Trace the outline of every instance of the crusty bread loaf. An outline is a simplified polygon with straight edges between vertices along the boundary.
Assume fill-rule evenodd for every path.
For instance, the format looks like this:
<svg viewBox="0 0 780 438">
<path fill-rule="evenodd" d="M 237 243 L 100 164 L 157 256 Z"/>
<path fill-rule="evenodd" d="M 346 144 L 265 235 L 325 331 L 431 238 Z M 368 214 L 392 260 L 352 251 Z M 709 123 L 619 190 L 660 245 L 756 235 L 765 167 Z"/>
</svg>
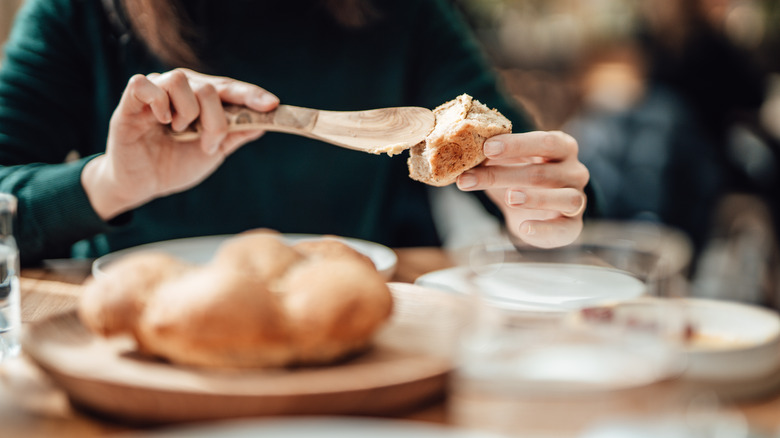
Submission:
<svg viewBox="0 0 780 438">
<path fill-rule="evenodd" d="M 483 145 L 486 139 L 499 134 L 512 133 L 512 123 L 496 110 L 488 107 L 464 93 L 452 100 L 445 103 L 434 109 L 436 120 L 435 127 L 425 140 L 411 148 L 408 163 L 410 178 L 435 186 L 444 186 L 453 183 L 461 173 L 478 165 L 484 160 Z"/>
<path fill-rule="evenodd" d="M 126 333 L 134 337 L 140 352 L 154 355 L 179 364 L 206 367 L 235 368 L 319 364 L 327 364 L 366 348 L 379 328 L 388 320 L 392 311 L 392 297 L 383 277 L 377 271 L 372 260 L 335 238 L 287 244 L 278 233 L 243 233 L 227 240 L 218 248 L 210 263 L 200 266 L 190 266 L 158 253 L 139 253 L 116 261 L 111 270 L 91 281 L 79 304 L 79 314 L 87 327 L 104 336 Z"/>
</svg>

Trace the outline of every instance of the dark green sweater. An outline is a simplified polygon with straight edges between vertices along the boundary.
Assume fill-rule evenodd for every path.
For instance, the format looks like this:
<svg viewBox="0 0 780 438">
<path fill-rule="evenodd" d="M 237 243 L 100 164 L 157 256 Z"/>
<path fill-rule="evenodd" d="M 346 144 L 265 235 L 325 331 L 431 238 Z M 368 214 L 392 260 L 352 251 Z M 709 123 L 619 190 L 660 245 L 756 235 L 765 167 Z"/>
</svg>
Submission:
<svg viewBox="0 0 780 438">
<path fill-rule="evenodd" d="M 238 232 L 258 226 L 296 233 L 327 233 L 366 239 L 394 247 L 439 244 L 425 186 L 408 178 L 405 155 L 390 157 L 362 153 L 291 135 L 270 133 L 238 150 L 212 175 L 192 190 L 155 200 L 109 223 L 100 219 L 90 206 L 80 182 L 80 171 L 88 160 L 104 152 L 109 119 L 129 78 L 136 73 L 162 72 L 171 69 L 150 56 L 132 35 L 125 35 L 107 16 L 100 0 L 26 0 L 6 47 L 0 78 L 0 191 L 13 193 L 20 199 L 16 232 L 25 264 L 52 257 L 89 257 L 148 242 L 190 236 Z M 191 15 L 199 27 L 206 72 L 258 84 L 279 96 L 283 103 L 329 110 L 353 110 L 410 105 L 432 108 L 465 92 L 512 118 L 516 132 L 528 129 L 526 120 L 501 94 L 494 77 L 464 25 L 445 0 L 389 0 L 376 2 L 380 18 L 364 29 L 350 30 L 337 26 L 310 0 L 263 2 L 259 0 L 224 0 L 190 2 Z M 67 154 L 75 149 L 82 159 L 64 163 Z"/>
</svg>

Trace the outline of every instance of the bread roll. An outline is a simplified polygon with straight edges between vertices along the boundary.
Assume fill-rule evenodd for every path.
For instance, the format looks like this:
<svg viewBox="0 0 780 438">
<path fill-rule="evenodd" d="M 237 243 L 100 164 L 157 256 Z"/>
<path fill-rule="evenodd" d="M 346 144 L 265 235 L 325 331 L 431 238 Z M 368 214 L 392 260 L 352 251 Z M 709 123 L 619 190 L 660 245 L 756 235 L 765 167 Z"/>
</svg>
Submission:
<svg viewBox="0 0 780 438">
<path fill-rule="evenodd" d="M 180 364 L 207 367 L 274 367 L 289 364 L 293 359 L 294 352 L 291 348 L 291 333 L 280 301 L 280 297 L 270 292 L 259 276 L 222 266 L 213 265 L 188 272 L 177 279 L 163 284 L 149 300 L 146 308 L 139 320 L 137 340 L 141 351 L 154 354 Z"/>
<path fill-rule="evenodd" d="M 512 133 L 512 123 L 496 110 L 488 107 L 464 93 L 451 101 L 445 103 L 433 110 L 436 120 L 435 127 L 425 140 L 411 148 L 408 164 L 411 179 L 435 186 L 444 186 L 453 183 L 461 173 L 478 165 L 486 158 L 483 152 L 483 144 L 487 138 L 500 134 Z"/>
<path fill-rule="evenodd" d="M 132 332 L 138 318 L 148 299 L 160 284 L 178 276 L 191 267 L 165 252 L 137 252 L 129 255 L 109 264 L 102 273 L 87 280 L 77 310 L 81 321 L 94 332 L 106 336 Z"/>
<path fill-rule="evenodd" d="M 362 260 L 353 258 L 330 258 L 303 263 L 292 269 L 283 284 L 284 305 L 295 340 L 297 362 L 304 364 L 318 364 L 329 363 L 368 346 L 375 332 L 389 317 L 392 311 L 392 297 L 383 278 L 374 268 L 367 265 Z"/>
<path fill-rule="evenodd" d="M 257 233 L 244 233 L 231 238 L 222 243 L 215 254 L 212 263 L 218 265 L 235 269 L 250 275 L 257 276 L 260 280 L 270 284 L 270 286 L 288 270 L 290 266 L 301 261 L 304 255 L 287 245 L 279 234 L 264 232 Z"/>
<path fill-rule="evenodd" d="M 337 236 L 323 236 L 323 238 L 317 239 L 299 241 L 292 245 L 292 248 L 311 258 L 323 258 L 328 259 L 347 258 L 359 261 L 367 265 L 368 267 L 376 269 L 375 265 L 371 258 L 362 253 L 345 243 L 337 239 Z"/>
</svg>

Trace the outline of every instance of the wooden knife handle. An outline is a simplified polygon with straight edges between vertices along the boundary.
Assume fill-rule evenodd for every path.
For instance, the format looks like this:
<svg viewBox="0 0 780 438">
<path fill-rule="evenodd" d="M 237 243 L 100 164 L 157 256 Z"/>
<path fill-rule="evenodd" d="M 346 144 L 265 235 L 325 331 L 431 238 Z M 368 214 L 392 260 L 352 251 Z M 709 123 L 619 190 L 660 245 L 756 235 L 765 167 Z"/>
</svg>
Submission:
<svg viewBox="0 0 780 438">
<path fill-rule="evenodd" d="M 285 105 L 280 105 L 272 111 L 263 113 L 239 105 L 226 105 L 224 108 L 230 132 L 248 130 L 262 130 L 284 132 L 305 135 L 311 131 L 316 123 L 319 111 L 314 109 Z M 202 128 L 200 121 L 196 120 L 186 130 L 179 132 L 171 131 L 171 136 L 180 141 L 189 141 L 199 139 Z"/>
</svg>

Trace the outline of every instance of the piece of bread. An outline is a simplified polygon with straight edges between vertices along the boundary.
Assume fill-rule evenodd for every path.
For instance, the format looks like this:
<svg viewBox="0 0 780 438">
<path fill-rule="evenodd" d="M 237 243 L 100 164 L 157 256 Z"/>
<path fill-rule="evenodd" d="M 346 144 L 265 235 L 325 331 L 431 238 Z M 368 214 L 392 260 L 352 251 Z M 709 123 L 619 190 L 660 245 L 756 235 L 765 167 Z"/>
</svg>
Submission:
<svg viewBox="0 0 780 438">
<path fill-rule="evenodd" d="M 278 233 L 241 233 L 223 242 L 208 264 L 191 267 L 153 253 L 142 253 L 132 258 L 120 259 L 114 269 L 94 281 L 87 299 L 80 300 L 79 313 L 88 328 L 101 335 L 127 333 L 134 337 L 140 352 L 157 356 L 182 365 L 223 368 L 274 367 L 297 365 L 327 364 L 366 348 L 380 327 L 389 319 L 393 305 L 390 290 L 370 259 L 336 238 L 306 241 L 288 245 Z M 127 285 L 133 292 L 115 292 L 120 285 Z"/>
<path fill-rule="evenodd" d="M 434 128 L 424 141 L 411 148 L 408 163 L 410 178 L 434 186 L 443 186 L 453 183 L 461 173 L 478 165 L 486 158 L 483 152 L 483 145 L 486 139 L 499 134 L 512 133 L 512 123 L 496 110 L 488 107 L 464 93 L 452 100 L 445 103 L 433 110 L 436 120 Z"/>
</svg>

